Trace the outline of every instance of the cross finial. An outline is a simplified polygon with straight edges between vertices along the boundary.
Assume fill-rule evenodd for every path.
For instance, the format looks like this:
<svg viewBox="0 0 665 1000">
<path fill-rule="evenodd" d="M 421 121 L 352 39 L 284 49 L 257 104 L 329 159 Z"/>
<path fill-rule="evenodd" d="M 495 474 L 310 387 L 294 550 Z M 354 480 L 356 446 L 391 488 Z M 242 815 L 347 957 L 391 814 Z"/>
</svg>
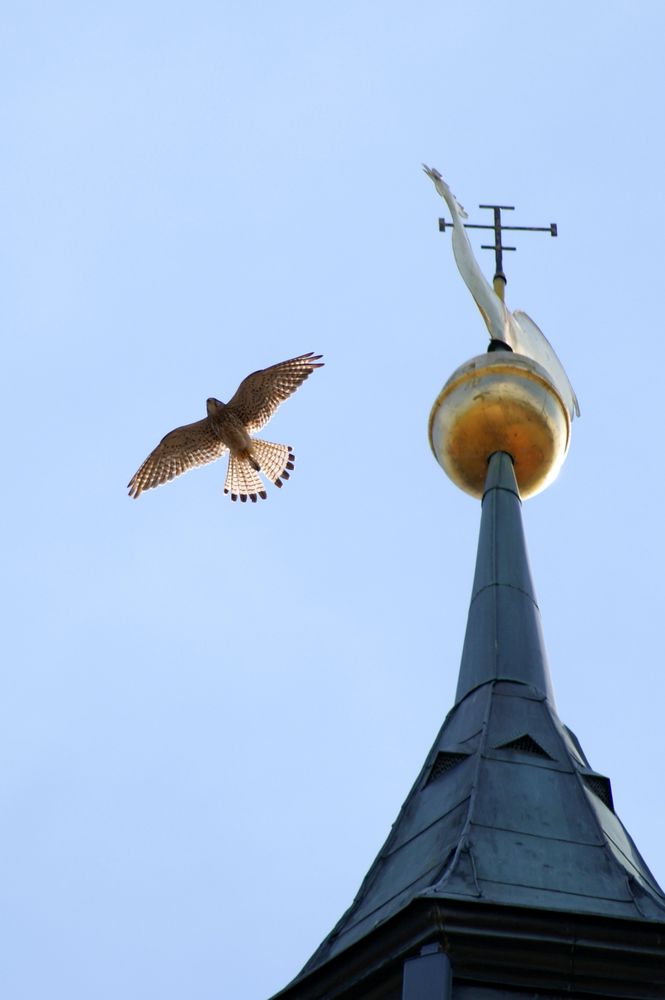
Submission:
<svg viewBox="0 0 665 1000">
<path fill-rule="evenodd" d="M 495 273 L 493 281 L 494 290 L 503 301 L 505 288 L 507 281 L 503 268 L 503 251 L 515 251 L 516 247 L 502 245 L 502 231 L 547 231 L 554 237 L 558 236 L 557 223 L 552 223 L 546 227 L 510 226 L 502 224 L 501 211 L 514 210 L 514 206 L 482 204 L 478 208 L 492 210 L 494 216 L 493 225 L 465 223 L 465 228 L 493 230 L 495 238 L 494 245 L 482 245 L 482 249 L 495 250 Z M 454 223 L 439 218 L 439 231 L 444 232 L 447 227 L 453 227 Z"/>
</svg>

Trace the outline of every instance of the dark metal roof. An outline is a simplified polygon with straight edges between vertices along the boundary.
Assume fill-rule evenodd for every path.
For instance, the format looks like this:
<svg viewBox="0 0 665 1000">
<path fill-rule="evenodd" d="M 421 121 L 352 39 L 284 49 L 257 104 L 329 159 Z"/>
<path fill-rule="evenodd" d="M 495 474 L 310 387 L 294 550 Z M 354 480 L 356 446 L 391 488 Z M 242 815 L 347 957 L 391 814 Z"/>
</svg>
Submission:
<svg viewBox="0 0 665 1000">
<path fill-rule="evenodd" d="M 510 458 L 500 453 L 492 456 L 484 498 L 476 571 L 456 700 L 391 831 L 352 904 L 284 995 L 290 995 L 293 987 L 419 901 L 436 904 L 473 903 L 482 907 L 526 908 L 589 918 L 665 923 L 665 897 L 613 809 L 609 780 L 592 769 L 574 735 L 561 723 L 556 712 L 521 523 L 521 505 Z"/>
</svg>

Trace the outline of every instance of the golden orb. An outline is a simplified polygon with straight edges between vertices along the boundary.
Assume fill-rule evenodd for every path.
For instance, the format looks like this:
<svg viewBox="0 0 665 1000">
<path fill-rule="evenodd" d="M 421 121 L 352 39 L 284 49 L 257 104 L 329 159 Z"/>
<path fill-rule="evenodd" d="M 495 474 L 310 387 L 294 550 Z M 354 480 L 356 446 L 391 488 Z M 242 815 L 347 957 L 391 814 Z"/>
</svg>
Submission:
<svg viewBox="0 0 665 1000">
<path fill-rule="evenodd" d="M 458 487 L 477 498 L 482 497 L 489 457 L 499 451 L 511 454 L 521 497 L 527 498 L 543 490 L 554 481 L 565 459 L 570 442 L 571 420 L 565 405 L 546 370 L 530 358 L 508 351 L 494 351 L 471 359 L 456 370 L 444 386 L 432 408 L 429 424 L 430 444 L 439 464 Z"/>
</svg>

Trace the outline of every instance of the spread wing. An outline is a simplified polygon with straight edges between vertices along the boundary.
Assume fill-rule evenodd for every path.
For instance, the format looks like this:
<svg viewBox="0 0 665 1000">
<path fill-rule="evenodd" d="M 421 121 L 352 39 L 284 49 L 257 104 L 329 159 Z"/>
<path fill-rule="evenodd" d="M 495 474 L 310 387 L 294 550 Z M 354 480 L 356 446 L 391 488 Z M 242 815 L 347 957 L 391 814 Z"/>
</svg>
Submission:
<svg viewBox="0 0 665 1000">
<path fill-rule="evenodd" d="M 212 462 L 221 457 L 228 449 L 214 434 L 207 419 L 179 427 L 167 434 L 144 462 L 128 484 L 130 496 L 137 499 L 141 492 L 171 480 L 192 468 Z"/>
<path fill-rule="evenodd" d="M 243 380 L 227 406 L 232 408 L 242 421 L 249 433 L 257 431 L 267 423 L 281 403 L 289 397 L 309 376 L 313 370 L 324 365 L 318 361 L 322 356 L 311 352 L 252 373 Z"/>
</svg>

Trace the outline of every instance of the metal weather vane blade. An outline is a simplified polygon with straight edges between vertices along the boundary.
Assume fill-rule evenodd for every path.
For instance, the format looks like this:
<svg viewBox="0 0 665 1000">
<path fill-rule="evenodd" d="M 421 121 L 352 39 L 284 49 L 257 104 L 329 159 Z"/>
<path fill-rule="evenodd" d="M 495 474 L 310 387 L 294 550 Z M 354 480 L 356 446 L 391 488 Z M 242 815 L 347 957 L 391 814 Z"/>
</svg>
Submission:
<svg viewBox="0 0 665 1000">
<path fill-rule="evenodd" d="M 519 311 L 513 313 L 507 308 L 497 288 L 501 291 L 506 280 L 502 272 L 500 250 L 511 249 L 501 245 L 501 228 L 533 228 L 529 227 L 501 227 L 500 216 L 498 222 L 495 216 L 495 246 L 497 265 L 494 289 L 488 282 L 476 261 L 465 230 L 467 214 L 458 202 L 438 170 L 423 165 L 423 169 L 433 182 L 437 191 L 447 204 L 453 219 L 452 245 L 456 263 L 462 277 L 482 314 L 491 338 L 505 343 L 515 352 L 531 358 L 547 370 L 561 396 L 572 419 L 580 414 L 577 398 L 563 367 L 550 343 L 534 321 L 526 313 Z M 556 226 L 549 226 L 548 230 L 556 236 Z M 486 206 L 496 210 L 506 206 Z"/>
</svg>

